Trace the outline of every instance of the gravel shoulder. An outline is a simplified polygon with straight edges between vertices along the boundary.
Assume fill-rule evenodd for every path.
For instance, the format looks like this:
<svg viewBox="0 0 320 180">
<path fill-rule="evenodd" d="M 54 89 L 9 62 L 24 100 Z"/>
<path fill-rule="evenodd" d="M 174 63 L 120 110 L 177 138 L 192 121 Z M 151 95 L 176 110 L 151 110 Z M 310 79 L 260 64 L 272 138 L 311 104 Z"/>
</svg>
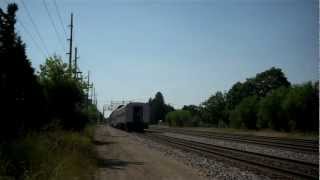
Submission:
<svg viewBox="0 0 320 180">
<path fill-rule="evenodd" d="M 119 180 L 125 179 L 136 180 L 134 179 L 140 180 L 149 179 L 156 180 L 165 179 L 180 180 L 203 179 L 197 173 L 197 171 L 181 163 L 174 159 L 163 156 L 163 154 L 156 150 L 147 147 L 137 139 L 136 135 L 117 130 L 103 125 L 101 125 L 96 128 L 95 137 L 96 150 L 98 155 L 99 167 L 95 179 L 102 180 L 106 179 Z"/>
<path fill-rule="evenodd" d="M 319 156 L 319 154 L 308 154 L 283 150 L 275 148 L 271 148 L 252 144 L 241 143 L 235 142 L 225 141 L 212 138 L 197 137 L 195 136 L 181 134 L 175 133 L 162 133 L 167 136 L 174 137 L 189 140 L 216 145 L 218 146 L 231 148 L 252 152 L 264 154 L 285 158 L 296 160 L 318 164 Z"/>
</svg>

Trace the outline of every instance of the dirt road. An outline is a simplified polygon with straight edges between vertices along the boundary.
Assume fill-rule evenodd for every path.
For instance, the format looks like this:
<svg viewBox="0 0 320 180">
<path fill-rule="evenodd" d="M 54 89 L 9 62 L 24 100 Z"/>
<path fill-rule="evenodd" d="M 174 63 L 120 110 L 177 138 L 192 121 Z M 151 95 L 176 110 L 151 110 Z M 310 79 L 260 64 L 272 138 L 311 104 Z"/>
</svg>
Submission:
<svg viewBox="0 0 320 180">
<path fill-rule="evenodd" d="M 98 180 L 110 179 L 113 180 L 123 180 L 127 179 L 134 180 L 187 180 L 202 179 L 197 175 L 196 171 L 180 163 L 175 160 L 164 157 L 158 152 L 150 149 L 140 143 L 131 135 L 125 132 L 114 129 L 106 126 L 101 125 L 97 127 L 95 134 L 95 143 L 99 158 L 99 169 L 96 176 Z"/>
</svg>

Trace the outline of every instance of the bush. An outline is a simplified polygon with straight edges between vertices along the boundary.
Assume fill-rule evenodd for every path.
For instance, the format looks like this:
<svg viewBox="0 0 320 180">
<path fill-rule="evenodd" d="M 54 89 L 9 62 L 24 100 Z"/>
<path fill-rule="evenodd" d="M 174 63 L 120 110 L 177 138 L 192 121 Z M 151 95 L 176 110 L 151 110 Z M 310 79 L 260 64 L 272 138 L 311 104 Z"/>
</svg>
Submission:
<svg viewBox="0 0 320 180">
<path fill-rule="evenodd" d="M 176 126 L 180 127 L 187 126 L 192 126 L 192 117 L 190 112 L 185 110 L 177 110 L 175 111 L 169 112 L 166 116 L 165 120 L 169 125 L 170 126 Z"/>
<path fill-rule="evenodd" d="M 28 180 L 47 179 L 92 179 L 97 163 L 95 160 L 95 155 L 92 142 L 89 136 L 76 132 L 56 131 L 54 132 L 29 134 L 24 138 L 18 140 L 7 144 L 2 144 L 0 147 L 0 180 L 7 176 L 7 179 L 24 179 Z"/>
<path fill-rule="evenodd" d="M 62 59 L 56 56 L 52 56 L 54 57 L 49 57 L 43 65 L 40 65 L 40 73 L 39 77 L 40 81 L 43 86 L 43 90 L 46 95 L 47 106 L 50 110 L 48 114 L 52 121 L 54 119 L 59 119 L 60 125 L 65 129 L 70 130 L 82 130 L 89 121 L 87 113 L 85 111 L 85 89 L 86 85 L 85 83 L 74 78 L 72 76 L 69 72 L 68 65 L 62 61 Z"/>
<path fill-rule="evenodd" d="M 243 99 L 237 107 L 231 112 L 230 119 L 230 126 L 234 128 L 241 128 L 256 129 L 256 125 L 258 108 L 259 103 L 257 96 L 250 96 L 248 97 Z"/>
</svg>

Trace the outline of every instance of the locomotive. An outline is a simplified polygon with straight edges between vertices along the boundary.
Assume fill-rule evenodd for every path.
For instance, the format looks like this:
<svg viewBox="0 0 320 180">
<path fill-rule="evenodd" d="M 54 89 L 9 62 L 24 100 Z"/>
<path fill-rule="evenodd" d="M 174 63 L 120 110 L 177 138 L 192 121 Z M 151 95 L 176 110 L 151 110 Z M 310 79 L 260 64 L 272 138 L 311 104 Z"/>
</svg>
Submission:
<svg viewBox="0 0 320 180">
<path fill-rule="evenodd" d="M 122 105 L 118 107 L 118 108 L 111 113 L 108 119 L 108 123 L 113 127 L 128 131 L 131 132 L 129 131 L 143 132 L 145 128 L 148 128 L 148 125 L 150 117 L 150 109 L 148 104 L 147 103 L 135 102 L 131 102 L 126 105 Z"/>
</svg>

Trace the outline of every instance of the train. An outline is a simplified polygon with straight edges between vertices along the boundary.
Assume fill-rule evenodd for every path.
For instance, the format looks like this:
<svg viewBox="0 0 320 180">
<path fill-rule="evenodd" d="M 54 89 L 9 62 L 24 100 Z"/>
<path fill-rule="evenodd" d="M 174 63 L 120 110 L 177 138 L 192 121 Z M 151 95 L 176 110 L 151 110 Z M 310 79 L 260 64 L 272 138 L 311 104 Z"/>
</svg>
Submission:
<svg viewBox="0 0 320 180">
<path fill-rule="evenodd" d="M 121 105 L 116 109 L 112 112 L 107 120 L 109 124 L 113 127 L 120 129 L 125 130 L 129 132 L 133 131 L 138 132 L 144 132 L 144 129 L 147 129 L 149 124 L 150 118 L 150 110 L 149 105 L 148 103 L 136 102 L 131 102 L 125 105 Z"/>
</svg>

